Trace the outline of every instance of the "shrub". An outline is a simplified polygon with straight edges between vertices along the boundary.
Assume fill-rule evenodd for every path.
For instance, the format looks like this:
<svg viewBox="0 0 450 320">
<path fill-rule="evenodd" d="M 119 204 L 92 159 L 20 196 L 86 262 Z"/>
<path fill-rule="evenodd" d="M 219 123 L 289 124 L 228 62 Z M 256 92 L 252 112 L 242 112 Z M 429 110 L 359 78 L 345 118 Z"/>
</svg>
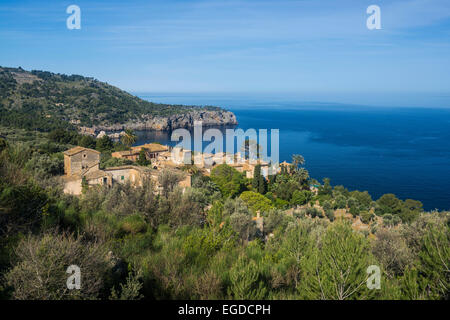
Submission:
<svg viewBox="0 0 450 320">
<path fill-rule="evenodd" d="M 371 206 L 373 201 L 370 195 L 367 191 L 362 192 L 357 190 L 355 191 L 350 192 L 350 197 L 356 199 L 358 204 L 361 209 L 368 210 Z"/>
<path fill-rule="evenodd" d="M 401 220 L 398 216 L 388 213 L 383 215 L 383 225 L 387 227 L 390 227 L 398 225 L 400 222 L 401 224 Z"/>
<path fill-rule="evenodd" d="M 235 213 L 230 216 L 230 224 L 233 229 L 239 236 L 243 241 L 249 241 L 256 233 L 257 232 L 255 223 L 251 218 L 251 217 L 242 213 Z"/>
<path fill-rule="evenodd" d="M 105 155 L 102 155 L 100 163 L 100 168 L 103 169 L 110 167 L 121 166 L 128 165 L 132 165 L 133 163 L 134 162 L 128 159 L 117 158 Z"/>
<path fill-rule="evenodd" d="M 96 139 L 93 137 L 89 135 L 83 135 L 78 141 L 78 145 L 83 147 L 88 148 L 95 149 L 96 147 Z"/>
<path fill-rule="evenodd" d="M 5 149 L 7 148 L 8 144 L 6 140 L 2 138 L 0 138 L 0 153 Z"/>
<path fill-rule="evenodd" d="M 37 179 L 45 179 L 57 175 L 62 175 L 64 172 L 64 161 L 56 157 L 52 157 L 46 154 L 34 153 L 30 160 L 26 163 L 25 168 L 33 173 Z"/>
<path fill-rule="evenodd" d="M 326 209 L 325 214 L 330 221 L 333 222 L 335 219 L 334 211 L 331 209 L 328 210 L 327 211 Z"/>
<path fill-rule="evenodd" d="M 283 211 L 277 210 L 272 210 L 265 216 L 263 221 L 264 225 L 264 232 L 267 233 L 271 233 L 275 231 L 276 230 L 280 230 L 282 233 L 285 230 L 290 219 Z"/>
<path fill-rule="evenodd" d="M 261 194 L 251 191 L 244 191 L 240 196 L 240 197 L 245 203 L 252 212 L 255 213 L 258 211 L 262 212 L 267 212 L 273 208 L 272 202 L 267 198 Z"/>
<path fill-rule="evenodd" d="M 292 195 L 291 204 L 296 205 L 303 205 L 308 202 L 311 198 L 312 197 L 312 193 L 310 191 L 306 190 L 295 190 Z"/>
<path fill-rule="evenodd" d="M 347 204 L 347 200 L 344 196 L 340 195 L 336 197 L 335 202 L 335 207 L 339 209 L 341 209 L 345 208 Z"/>
<path fill-rule="evenodd" d="M 108 135 L 104 135 L 104 136 L 96 140 L 96 150 L 100 151 L 101 152 L 110 152 L 114 147 L 113 141 L 111 139 Z"/>
<path fill-rule="evenodd" d="M 163 170 L 159 173 L 158 177 L 158 181 L 159 183 L 162 188 L 163 192 L 162 192 L 165 197 L 167 197 L 169 193 L 173 191 L 175 187 L 183 178 L 182 174 L 179 173 L 175 171 L 169 170 Z"/>
<path fill-rule="evenodd" d="M 414 258 L 404 239 L 398 231 L 387 229 L 381 229 L 376 232 L 377 239 L 372 244 L 372 252 L 377 259 L 383 266 L 389 276 L 391 277 L 402 274 L 405 268 L 412 265 Z"/>
<path fill-rule="evenodd" d="M 402 209 L 403 205 L 401 200 L 397 198 L 394 194 L 385 194 L 379 198 L 376 202 L 377 206 L 376 207 L 376 213 L 379 215 L 383 215 L 387 213 L 389 213 L 395 215 L 400 213 Z"/>
<path fill-rule="evenodd" d="M 368 224 L 374 219 L 375 215 L 373 213 L 366 211 L 362 211 L 360 214 L 361 220 L 363 223 Z"/>
<path fill-rule="evenodd" d="M 145 231 L 147 227 L 147 225 L 142 216 L 138 214 L 134 214 L 126 217 L 120 222 L 120 230 L 126 233 L 136 234 Z"/>
<path fill-rule="evenodd" d="M 83 242 L 81 237 L 76 238 L 69 234 L 57 234 L 47 233 L 41 236 L 30 236 L 21 241 L 15 251 L 18 260 L 6 275 L 7 284 L 13 287 L 12 297 L 16 299 L 35 299 L 42 300 L 89 299 L 99 298 L 101 293 L 105 288 L 105 281 L 110 268 L 105 248 L 94 243 Z M 66 272 L 69 265 L 77 265 L 81 270 L 82 281 L 80 290 L 69 290 L 65 284 L 69 276 Z"/>
<path fill-rule="evenodd" d="M 322 206 L 324 210 L 324 211 L 331 210 L 333 209 L 333 205 L 332 205 L 331 201 L 327 200 L 325 200 L 322 205 Z"/>
<path fill-rule="evenodd" d="M 323 217 L 322 211 L 315 207 L 308 207 L 304 209 L 306 215 L 310 215 L 312 219 L 313 218 L 318 217 L 320 218 L 324 218 Z"/>
</svg>

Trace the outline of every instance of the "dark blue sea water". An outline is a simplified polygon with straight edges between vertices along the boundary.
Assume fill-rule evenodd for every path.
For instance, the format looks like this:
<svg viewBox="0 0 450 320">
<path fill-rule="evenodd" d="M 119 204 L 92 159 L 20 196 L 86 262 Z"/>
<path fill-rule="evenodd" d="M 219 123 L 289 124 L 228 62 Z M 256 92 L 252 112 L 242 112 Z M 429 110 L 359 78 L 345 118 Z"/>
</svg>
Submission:
<svg viewBox="0 0 450 320">
<path fill-rule="evenodd" d="M 240 96 L 161 94 L 139 94 L 142 98 L 155 102 L 204 105 L 216 105 L 232 111 L 236 114 L 239 123 L 238 127 L 244 129 L 280 129 L 280 160 L 290 160 L 293 154 L 302 154 L 306 161 L 306 166 L 312 177 L 318 180 L 329 177 L 333 185 L 343 185 L 352 190 L 367 190 L 375 200 L 385 193 L 393 193 L 403 200 L 409 198 L 422 201 L 427 210 L 438 209 L 443 210 L 450 209 L 450 109 L 369 107 L 326 103 L 310 103 L 281 99 Z M 141 132 L 138 143 L 154 141 L 171 144 L 169 133 Z"/>
</svg>

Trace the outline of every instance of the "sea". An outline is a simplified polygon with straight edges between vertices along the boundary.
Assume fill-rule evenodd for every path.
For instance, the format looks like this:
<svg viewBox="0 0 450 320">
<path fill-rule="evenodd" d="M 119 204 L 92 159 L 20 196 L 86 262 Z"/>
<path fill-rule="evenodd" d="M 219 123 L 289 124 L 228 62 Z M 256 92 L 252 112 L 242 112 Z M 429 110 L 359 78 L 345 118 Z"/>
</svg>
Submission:
<svg viewBox="0 0 450 320">
<path fill-rule="evenodd" d="M 435 107 L 400 107 L 361 105 L 354 103 L 310 102 L 292 98 L 265 97 L 261 95 L 137 93 L 140 98 L 154 102 L 174 104 L 219 106 L 235 113 L 239 124 L 235 128 L 248 129 L 279 129 L 279 161 L 291 161 L 292 154 L 301 154 L 305 160 L 305 166 L 311 177 L 321 181 L 324 177 L 331 178 L 331 185 L 342 185 L 351 190 L 367 190 L 375 200 L 385 193 L 392 193 L 401 199 L 414 199 L 422 202 L 426 210 L 450 210 L 450 109 Z M 177 142 L 171 140 L 171 132 L 138 132 L 138 143 L 158 142 L 174 146 Z M 221 128 L 224 133 L 226 128 Z"/>
</svg>

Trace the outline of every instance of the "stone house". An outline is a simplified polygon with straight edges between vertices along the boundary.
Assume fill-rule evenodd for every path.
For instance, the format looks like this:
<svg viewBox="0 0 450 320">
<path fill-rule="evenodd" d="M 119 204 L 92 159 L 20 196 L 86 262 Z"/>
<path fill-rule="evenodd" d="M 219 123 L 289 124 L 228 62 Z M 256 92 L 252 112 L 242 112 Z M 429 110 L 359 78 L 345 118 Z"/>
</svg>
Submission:
<svg viewBox="0 0 450 320">
<path fill-rule="evenodd" d="M 69 194 L 78 195 L 82 194 L 82 183 L 83 179 L 90 185 L 104 185 L 111 186 L 116 183 L 130 183 L 135 186 L 142 186 L 145 179 L 151 179 L 158 187 L 158 177 L 159 171 L 147 167 L 133 166 L 128 166 L 110 167 L 103 170 L 99 169 L 100 157 L 99 151 L 81 147 L 75 147 L 64 152 L 64 164 L 65 176 L 63 177 L 64 183 L 64 192 Z M 191 175 L 184 173 L 184 179 L 178 184 L 181 188 L 191 187 Z"/>
<path fill-rule="evenodd" d="M 104 171 L 99 169 L 100 157 L 100 152 L 94 150 L 78 146 L 63 152 L 64 156 L 64 168 L 65 176 L 63 177 L 64 181 L 64 192 L 67 193 L 77 195 L 81 194 L 82 190 L 82 182 L 84 178 L 89 185 L 112 185 L 112 179 L 111 175 Z"/>
<path fill-rule="evenodd" d="M 107 168 L 103 170 L 111 175 L 113 184 L 116 183 L 125 183 L 129 182 L 131 184 L 135 186 L 142 186 L 145 178 L 152 178 L 152 176 L 157 176 L 157 173 L 153 170 L 145 167 L 133 166 L 121 166 L 117 167 L 113 167 Z"/>
<path fill-rule="evenodd" d="M 253 178 L 256 165 L 259 164 L 261 167 L 261 174 L 266 178 L 268 177 L 270 169 L 270 167 L 269 163 L 263 161 L 259 161 L 254 163 L 249 161 L 250 160 L 245 160 L 245 162 L 239 163 L 234 163 L 229 165 L 234 168 L 238 171 L 245 174 L 246 178 Z"/>
<path fill-rule="evenodd" d="M 67 176 L 80 175 L 85 171 L 90 169 L 99 170 L 100 156 L 100 152 L 94 150 L 78 146 L 63 152 L 64 156 L 64 171 Z"/>
<path fill-rule="evenodd" d="M 112 153 L 112 157 L 126 159 L 133 161 L 137 160 L 142 149 L 144 149 L 147 159 L 150 160 L 158 158 L 160 154 L 167 152 L 170 149 L 166 146 L 155 143 L 150 143 L 142 145 L 131 147 L 130 150 L 114 152 Z"/>
<path fill-rule="evenodd" d="M 112 179 L 112 183 L 129 183 L 134 186 L 142 186 L 145 180 L 148 179 L 154 183 L 157 188 L 159 187 L 158 178 L 160 171 L 158 170 L 151 169 L 147 167 L 133 166 L 121 166 L 119 167 L 112 167 L 104 169 L 105 172 L 111 175 Z M 187 173 L 183 173 L 183 178 L 178 184 L 178 186 L 184 189 L 187 187 L 191 187 L 191 175 Z M 171 170 L 175 171 L 179 173 L 181 171 L 179 170 L 167 168 L 163 170 Z"/>
</svg>

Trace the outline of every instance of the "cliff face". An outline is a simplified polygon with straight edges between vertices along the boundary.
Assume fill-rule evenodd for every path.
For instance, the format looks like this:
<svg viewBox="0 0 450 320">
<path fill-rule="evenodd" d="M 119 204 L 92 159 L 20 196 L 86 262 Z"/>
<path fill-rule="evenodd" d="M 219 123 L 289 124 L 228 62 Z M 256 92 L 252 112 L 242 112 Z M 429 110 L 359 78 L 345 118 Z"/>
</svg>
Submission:
<svg viewBox="0 0 450 320">
<path fill-rule="evenodd" d="M 141 116 L 141 118 L 134 121 L 129 121 L 123 124 L 101 125 L 94 126 L 88 130 L 84 127 L 81 131 L 90 134 L 86 131 L 93 131 L 97 133 L 101 131 L 120 131 L 125 129 L 142 130 L 148 130 L 167 131 L 179 128 L 189 128 L 194 126 L 194 121 L 202 121 L 203 126 L 210 126 L 233 125 L 237 124 L 236 117 L 233 112 L 221 110 L 216 111 L 200 110 L 196 110 L 187 113 L 165 117 L 146 115 Z"/>
</svg>

